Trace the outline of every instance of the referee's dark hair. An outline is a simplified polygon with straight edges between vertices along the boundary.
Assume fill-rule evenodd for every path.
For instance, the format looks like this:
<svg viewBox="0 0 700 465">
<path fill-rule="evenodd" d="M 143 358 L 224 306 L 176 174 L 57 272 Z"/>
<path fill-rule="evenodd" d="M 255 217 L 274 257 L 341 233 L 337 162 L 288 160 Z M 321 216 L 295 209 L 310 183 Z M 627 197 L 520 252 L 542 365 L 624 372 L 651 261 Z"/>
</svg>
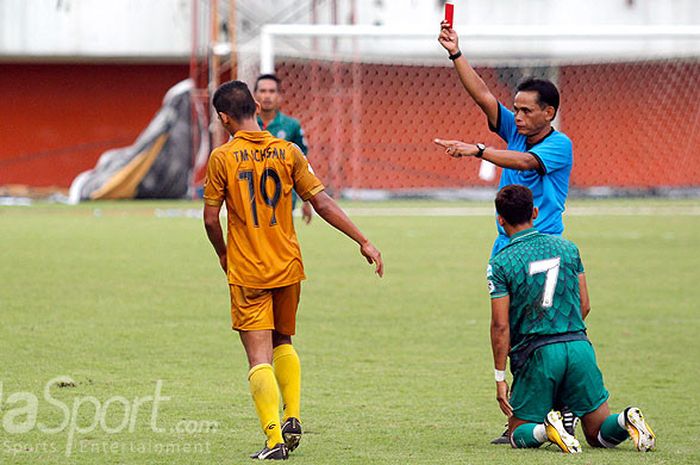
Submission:
<svg viewBox="0 0 700 465">
<path fill-rule="evenodd" d="M 532 219 L 533 211 L 533 196 L 530 189 L 521 185 L 514 184 L 506 186 L 499 190 L 495 199 L 496 211 L 510 226 L 517 226 L 528 222 Z"/>
<path fill-rule="evenodd" d="M 555 111 L 555 117 L 558 110 L 560 102 L 560 95 L 556 86 L 549 80 L 530 77 L 522 81 L 516 88 L 516 92 L 527 91 L 533 91 L 538 93 L 538 105 L 543 109 L 547 106 L 552 106 Z"/>
<path fill-rule="evenodd" d="M 278 92 L 281 84 L 281 80 L 276 75 L 272 74 L 263 74 L 257 77 L 254 88 L 254 92 L 258 90 L 258 85 L 261 80 L 271 80 L 277 83 Z"/>
<path fill-rule="evenodd" d="M 239 81 L 228 81 L 220 86 L 215 92 L 212 101 L 212 103 L 217 112 L 224 113 L 239 122 L 252 117 L 256 114 L 256 103 L 246 83 Z"/>
</svg>

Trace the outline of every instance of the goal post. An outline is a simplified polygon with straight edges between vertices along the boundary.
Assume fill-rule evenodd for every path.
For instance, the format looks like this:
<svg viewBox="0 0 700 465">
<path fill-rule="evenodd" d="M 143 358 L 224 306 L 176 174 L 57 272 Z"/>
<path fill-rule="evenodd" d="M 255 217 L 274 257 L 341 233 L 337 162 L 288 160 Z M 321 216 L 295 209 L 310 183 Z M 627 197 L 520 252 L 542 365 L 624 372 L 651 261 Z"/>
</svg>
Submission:
<svg viewBox="0 0 700 465">
<path fill-rule="evenodd" d="M 640 58 L 640 53 L 660 53 L 645 47 L 647 41 L 672 40 L 689 40 L 694 42 L 694 46 L 681 48 L 687 53 L 695 55 L 700 53 L 700 26 L 687 25 L 683 26 L 658 25 L 648 26 L 620 25 L 587 25 L 578 27 L 570 26 L 549 27 L 536 29 L 526 29 L 503 26 L 471 26 L 460 33 L 460 40 L 465 41 L 473 40 L 532 41 L 577 41 L 576 47 L 558 47 L 547 49 L 551 58 L 562 57 L 569 58 L 576 54 L 591 56 L 596 52 L 600 53 L 600 47 L 592 46 L 603 41 L 616 41 L 621 42 L 635 40 L 638 44 L 633 53 L 626 47 L 617 47 L 612 53 L 619 58 L 633 54 L 634 58 Z M 415 39 L 434 40 L 438 34 L 436 28 L 416 30 L 410 27 L 398 27 L 366 25 L 314 25 L 268 24 L 263 26 L 260 35 L 260 73 L 274 73 L 275 55 L 275 39 L 286 37 L 365 38 Z M 475 49 L 475 57 L 481 58 L 480 54 Z M 494 57 L 487 54 L 484 58 Z"/>
<path fill-rule="evenodd" d="M 309 140 L 309 160 L 333 193 L 356 198 L 384 198 L 392 196 L 474 197 L 493 192 L 497 181 L 479 176 L 479 165 L 469 160 L 450 160 L 432 142 L 433 137 L 452 138 L 505 148 L 505 144 L 487 129 L 486 120 L 464 91 L 444 51 L 437 42 L 438 28 L 349 25 L 270 24 L 262 26 L 258 41 L 239 48 L 239 79 L 252 81 L 258 73 L 275 72 L 282 80 L 283 110 L 300 120 Z M 495 95 L 507 107 L 511 107 L 514 87 L 527 75 L 552 79 L 561 90 L 562 104 L 555 126 L 573 139 L 575 161 L 571 181 L 573 195 L 681 195 L 700 192 L 700 69 L 700 26 L 564 26 L 533 29 L 483 25 L 458 28 L 461 48 Z M 230 53 L 225 44 L 218 45 L 216 53 Z"/>
</svg>

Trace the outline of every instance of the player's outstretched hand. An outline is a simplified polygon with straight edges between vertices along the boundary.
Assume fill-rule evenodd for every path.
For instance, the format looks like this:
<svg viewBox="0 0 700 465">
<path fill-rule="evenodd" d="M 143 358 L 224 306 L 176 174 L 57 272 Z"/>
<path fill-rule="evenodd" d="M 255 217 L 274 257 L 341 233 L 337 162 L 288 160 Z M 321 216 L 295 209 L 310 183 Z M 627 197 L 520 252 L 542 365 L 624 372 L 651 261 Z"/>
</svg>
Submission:
<svg viewBox="0 0 700 465">
<path fill-rule="evenodd" d="M 438 42 L 452 55 L 456 54 L 459 50 L 458 36 L 456 32 L 452 27 L 448 21 L 443 20 L 441 23 L 441 30 L 438 38 Z"/>
<path fill-rule="evenodd" d="M 457 158 L 465 156 L 475 156 L 478 152 L 478 148 L 473 144 L 468 144 L 460 141 L 452 140 L 446 140 L 434 138 L 434 143 L 440 146 L 445 148 L 445 153 L 453 158 Z"/>
<path fill-rule="evenodd" d="M 380 251 L 370 242 L 368 241 L 361 245 L 361 253 L 366 259 L 370 264 L 375 264 L 376 268 L 375 269 L 376 274 L 380 277 L 384 276 L 383 275 L 383 263 Z"/>
<path fill-rule="evenodd" d="M 512 416 L 513 412 L 512 407 L 509 402 L 509 387 L 506 381 L 496 382 L 496 398 L 503 413 L 508 417 Z"/>
</svg>

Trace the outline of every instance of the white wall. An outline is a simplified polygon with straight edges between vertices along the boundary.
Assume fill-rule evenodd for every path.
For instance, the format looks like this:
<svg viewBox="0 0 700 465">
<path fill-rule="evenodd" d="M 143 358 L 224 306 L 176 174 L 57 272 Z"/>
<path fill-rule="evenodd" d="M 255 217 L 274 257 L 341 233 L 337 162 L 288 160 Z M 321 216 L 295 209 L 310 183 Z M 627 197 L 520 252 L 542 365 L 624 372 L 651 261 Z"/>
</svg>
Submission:
<svg viewBox="0 0 700 465">
<path fill-rule="evenodd" d="M 696 0 L 632 0 L 632 5 L 626 0 L 455 0 L 455 21 L 458 25 L 481 24 L 537 25 L 556 24 L 627 24 L 634 25 L 657 24 L 700 24 L 700 2 Z M 439 0 L 381 0 L 382 6 L 376 7 L 376 0 L 357 0 L 362 4 L 360 21 L 366 23 L 378 21 L 388 25 L 401 24 L 433 24 L 441 19 L 442 11 Z"/>
<path fill-rule="evenodd" d="M 14 57 L 121 58 L 170 58 L 185 59 L 190 53 L 191 19 L 191 0 L 0 0 L 0 58 Z M 633 0 L 633 6 L 629 6 L 628 0 L 455 0 L 456 8 L 455 22 L 458 31 L 468 30 L 470 25 L 511 25 L 528 29 L 570 24 L 700 24 L 700 0 Z M 359 24 L 380 24 L 405 28 L 436 28 L 442 16 L 441 0 L 356 0 Z M 310 23 L 310 0 L 237 0 L 239 7 L 238 38 L 243 52 L 254 54 L 259 48 L 257 37 L 260 24 L 265 22 Z M 385 41 L 368 41 L 360 47 L 363 54 L 394 55 L 404 50 L 413 54 L 436 54 L 435 42 L 428 43 Z M 280 50 L 296 54 L 307 54 L 311 41 L 298 40 L 279 40 Z M 320 22 L 329 24 L 331 0 L 318 0 Z M 350 11 L 350 0 L 338 0 L 340 22 L 348 24 Z M 643 48 L 648 44 L 638 43 L 634 47 Z M 495 51 L 505 48 L 498 44 Z M 516 47 L 512 52 L 521 53 Z"/>
<path fill-rule="evenodd" d="M 184 57 L 190 53 L 190 0 L 0 0 L 0 55 L 28 57 L 130 57 L 137 58 L 160 57 Z"/>
</svg>

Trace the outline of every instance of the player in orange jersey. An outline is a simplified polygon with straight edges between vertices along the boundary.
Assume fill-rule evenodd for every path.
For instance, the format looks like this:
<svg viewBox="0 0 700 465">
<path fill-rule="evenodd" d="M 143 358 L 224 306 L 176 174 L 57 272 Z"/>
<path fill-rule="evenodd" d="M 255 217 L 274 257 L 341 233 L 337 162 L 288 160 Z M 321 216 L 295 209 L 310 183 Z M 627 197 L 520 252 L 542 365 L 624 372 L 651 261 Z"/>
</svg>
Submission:
<svg viewBox="0 0 700 465">
<path fill-rule="evenodd" d="M 380 253 L 324 191 L 324 186 L 314 173 L 300 149 L 295 144 L 273 137 L 268 131 L 261 131 L 256 118 L 261 107 L 253 98 L 246 84 L 239 81 L 230 81 L 220 86 L 214 94 L 213 103 L 222 125 L 232 136 L 231 140 L 214 150 L 210 156 L 204 190 L 204 219 L 206 231 L 230 284 L 232 327 L 239 332 L 249 363 L 248 381 L 258 416 L 267 439 L 264 448 L 250 457 L 257 459 L 286 459 L 289 451 L 297 447 L 301 436 L 300 411 L 300 361 L 290 339 L 295 333 L 295 317 L 300 294 L 300 281 L 305 278 L 301 254 L 292 219 L 292 191 L 296 192 L 304 201 L 309 201 L 319 216 L 352 239 L 360 246 L 360 252 L 374 268 L 379 277 L 383 276 L 383 263 Z M 219 218 L 221 206 L 225 203 L 228 216 L 228 233 L 225 241 Z M 281 425 L 279 413 L 279 392 L 285 405 Z"/>
</svg>

